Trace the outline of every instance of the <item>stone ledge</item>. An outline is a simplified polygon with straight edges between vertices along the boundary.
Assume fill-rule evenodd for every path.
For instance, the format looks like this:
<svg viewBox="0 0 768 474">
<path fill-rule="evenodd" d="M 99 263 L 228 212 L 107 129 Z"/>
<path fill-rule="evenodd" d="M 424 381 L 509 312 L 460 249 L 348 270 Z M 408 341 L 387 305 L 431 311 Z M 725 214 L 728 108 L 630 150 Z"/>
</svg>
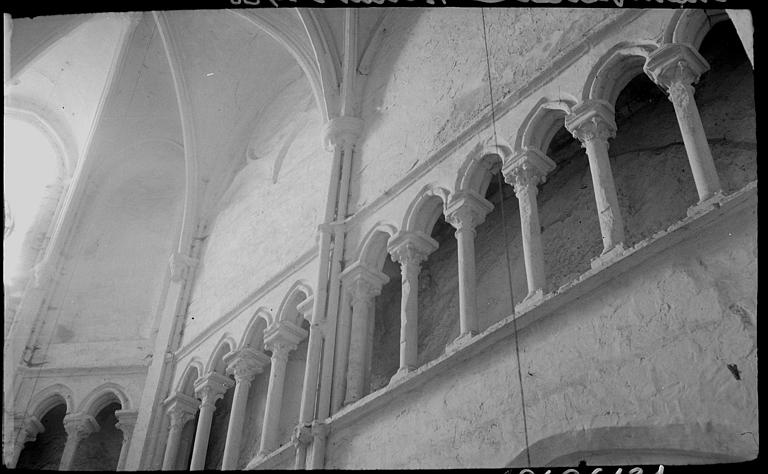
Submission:
<svg viewBox="0 0 768 474">
<path fill-rule="evenodd" d="M 256 457 L 249 461 L 244 470 L 252 470 L 275 469 L 287 460 L 292 460 L 295 453 L 295 445 L 289 442 L 273 451 L 263 458 Z"/>
<path fill-rule="evenodd" d="M 752 205 L 757 206 L 757 181 L 753 181 L 738 191 L 721 198 L 712 206 L 691 215 L 627 249 L 619 255 L 584 273 L 576 279 L 545 295 L 534 305 L 516 305 L 518 313 L 504 318 L 464 344 L 392 382 L 383 388 L 345 407 L 324 421 L 331 430 L 347 427 L 360 418 L 389 403 L 394 399 L 425 384 L 432 378 L 485 350 L 490 346 L 544 317 L 548 316 L 567 304 L 579 299 L 650 258 L 686 239 L 697 235 L 706 228 L 719 221 L 723 216 L 736 213 Z"/>
</svg>

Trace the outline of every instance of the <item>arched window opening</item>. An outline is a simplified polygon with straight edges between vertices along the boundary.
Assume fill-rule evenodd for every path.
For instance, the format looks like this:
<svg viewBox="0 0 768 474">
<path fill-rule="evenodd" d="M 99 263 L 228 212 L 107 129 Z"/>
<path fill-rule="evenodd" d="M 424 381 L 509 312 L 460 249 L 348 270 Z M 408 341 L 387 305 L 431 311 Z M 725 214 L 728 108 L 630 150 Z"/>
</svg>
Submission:
<svg viewBox="0 0 768 474">
<path fill-rule="evenodd" d="M 538 199 L 542 241 L 547 279 L 549 289 L 555 290 L 574 279 L 591 268 L 590 261 L 601 254 L 603 247 L 588 159 L 580 143 L 562 126 L 553 136 L 545 153 L 556 165 L 555 169 L 548 174 L 547 181 L 539 188 Z"/>
<path fill-rule="evenodd" d="M 484 198 L 493 205 L 493 209 L 487 215 L 484 222 L 477 226 L 475 239 L 477 307 L 479 330 L 482 331 L 502 319 L 511 315 L 513 310 L 509 287 L 509 275 L 504 245 L 509 248 L 514 304 L 519 304 L 527 295 L 525 268 L 523 258 L 518 200 L 513 186 L 503 181 L 499 186 L 499 175 L 501 171 L 491 174 Z M 503 199 L 506 225 L 506 235 L 510 242 L 505 242 L 501 216 L 501 204 Z"/>
<path fill-rule="evenodd" d="M 176 464 L 177 468 L 181 470 L 188 470 L 191 463 L 196 432 L 199 416 L 199 411 L 197 411 L 194 417 L 184 425 L 180 439 L 179 451 Z"/>
<path fill-rule="evenodd" d="M 114 412 L 122 407 L 119 403 L 114 402 L 109 404 L 98 412 L 95 418 L 100 428 L 98 432 L 93 433 L 79 443 L 73 459 L 72 470 L 98 471 L 116 471 L 122 445 L 123 433 L 115 426 L 118 420 Z"/>
<path fill-rule="evenodd" d="M 370 341 L 371 355 L 368 359 L 370 361 L 369 380 L 366 385 L 370 394 L 386 386 L 397 371 L 399 366 L 400 312 L 401 302 L 401 273 L 400 266 L 389 258 L 386 259 L 381 270 L 390 280 L 382 287 L 381 292 L 375 299 L 374 306 L 374 323 L 368 327 L 373 331 Z"/>
<path fill-rule="evenodd" d="M 294 429 L 299 421 L 299 416 L 303 384 L 307 360 L 308 338 L 304 338 L 297 346 L 297 348 L 289 353 L 285 374 L 285 382 L 282 400 L 281 415 L 278 427 L 278 447 L 289 443 Z M 302 318 L 300 327 L 309 333 L 309 322 Z M 296 298 L 290 308 L 295 311 L 296 306 L 305 298 Z"/>
<path fill-rule="evenodd" d="M 46 237 L 62 190 L 63 165 L 60 157 L 48 137 L 36 126 L 26 121 L 7 116 L 4 122 L 4 205 L 6 211 L 3 264 L 3 280 L 11 292 L 10 298 L 13 306 L 22 279 L 36 262 L 47 241 Z M 12 225 L 9 229 L 7 218 L 12 216 Z"/>
<path fill-rule="evenodd" d="M 678 221 L 686 216 L 687 209 L 698 201 L 695 184 L 673 107 L 662 90 L 652 82 L 646 74 L 640 73 L 631 80 L 620 93 L 615 104 L 617 130 L 615 138 L 611 142 L 609 151 L 620 210 L 625 230 L 625 246 L 629 247 Z"/>
<path fill-rule="evenodd" d="M 718 174 L 723 192 L 727 194 L 736 191 L 748 183 L 757 179 L 754 83 L 754 75 L 752 67 L 732 22 L 724 21 L 715 25 L 704 38 L 699 51 L 710 65 L 710 70 L 703 75 L 696 87 L 696 101 Z"/>
<path fill-rule="evenodd" d="M 444 352 L 445 347 L 459 335 L 459 306 L 457 244 L 454 235 L 456 229 L 447 222 L 441 213 L 431 231 L 431 237 L 437 241 L 440 246 L 422 263 L 419 275 L 418 304 L 418 350 L 417 362 L 420 366 L 438 357 Z"/>
<path fill-rule="evenodd" d="M 246 407 L 246 417 L 243 431 L 240 454 L 238 462 L 238 469 L 244 468 L 250 460 L 256 456 L 260 445 L 262 428 L 264 421 L 267 395 L 271 366 L 267 364 L 262 373 L 256 375 L 249 389 L 248 399 Z M 263 353 L 271 358 L 272 352 L 268 350 Z"/>
<path fill-rule="evenodd" d="M 21 452 L 15 469 L 24 470 L 59 470 L 61 458 L 66 442 L 67 434 L 63 422 L 67 409 L 66 404 L 62 402 L 51 409 L 39 420 L 45 430 L 38 434 L 35 440 L 26 444 Z"/>
<path fill-rule="evenodd" d="M 234 389 L 230 388 L 225 393 L 222 398 L 216 401 L 215 408 L 211 422 L 211 429 L 206 452 L 204 469 L 220 470 L 222 466 L 223 457 L 226 440 L 229 418 L 232 406 Z M 234 377 L 230 376 L 233 387 L 235 383 Z"/>
</svg>

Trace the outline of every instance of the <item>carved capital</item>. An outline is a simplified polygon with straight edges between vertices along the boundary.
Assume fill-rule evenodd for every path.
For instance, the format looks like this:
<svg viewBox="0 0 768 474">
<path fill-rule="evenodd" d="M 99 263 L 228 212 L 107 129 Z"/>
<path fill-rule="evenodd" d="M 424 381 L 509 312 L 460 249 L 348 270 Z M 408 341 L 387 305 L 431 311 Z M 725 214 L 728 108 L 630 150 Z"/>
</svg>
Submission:
<svg viewBox="0 0 768 474">
<path fill-rule="evenodd" d="M 165 400 L 162 404 L 166 407 L 166 411 L 170 419 L 170 423 L 169 428 L 176 428 L 181 429 L 189 420 L 193 419 L 198 408 L 198 404 L 195 398 L 180 392 L 176 392 Z"/>
<path fill-rule="evenodd" d="M 45 429 L 41 422 L 34 416 L 25 417 L 22 415 L 16 415 L 14 421 L 14 425 L 19 427 L 19 433 L 15 440 L 17 446 L 22 447 L 25 443 L 34 441 L 39 433 L 45 432 Z"/>
<path fill-rule="evenodd" d="M 119 421 L 114 425 L 123 432 L 123 439 L 126 440 L 130 439 L 138 416 L 138 410 L 115 410 L 115 415 Z"/>
<path fill-rule="evenodd" d="M 353 299 L 358 300 L 369 300 L 379 295 L 383 286 L 389 281 L 389 277 L 385 274 L 381 272 L 367 267 L 357 262 L 355 262 L 342 272 L 340 276 L 343 286 Z"/>
<path fill-rule="evenodd" d="M 706 60 L 694 49 L 687 45 L 674 43 L 661 46 L 649 56 L 644 66 L 644 71 L 657 84 L 668 90 L 676 83 L 688 86 L 695 84 L 703 73 L 707 71 L 710 67 Z"/>
<path fill-rule="evenodd" d="M 326 149 L 329 150 L 334 146 L 343 146 L 347 144 L 353 145 L 357 140 L 361 133 L 363 128 L 363 121 L 356 117 L 343 116 L 333 118 L 326 123 L 323 130 L 323 142 Z"/>
<path fill-rule="evenodd" d="M 459 231 L 464 230 L 469 230 L 474 231 L 475 227 L 483 222 L 487 214 L 493 210 L 493 205 L 474 191 L 467 190 L 454 193 L 446 207 L 445 214 L 446 221 Z"/>
<path fill-rule="evenodd" d="M 303 318 L 309 322 L 313 322 L 312 321 L 314 302 L 314 296 L 310 296 L 305 298 L 302 302 L 298 304 L 296 308 Z"/>
<path fill-rule="evenodd" d="M 266 331 L 264 337 L 264 347 L 272 352 L 272 360 L 278 360 L 285 361 L 291 351 L 295 350 L 300 342 L 308 336 L 307 331 L 289 321 L 279 321 Z"/>
<path fill-rule="evenodd" d="M 198 260 L 183 254 L 174 251 L 169 258 L 169 263 L 171 274 L 171 280 L 175 282 L 181 281 L 187 278 L 192 268 L 196 265 Z"/>
<path fill-rule="evenodd" d="M 581 103 L 574 107 L 572 113 L 566 117 L 565 122 L 566 129 L 570 131 L 575 138 L 581 142 L 583 146 L 592 141 L 606 141 L 610 138 L 614 138 L 617 128 L 614 119 L 614 110 L 612 105 L 602 100 L 590 100 Z"/>
<path fill-rule="evenodd" d="M 270 364 L 270 359 L 266 354 L 247 347 L 230 353 L 224 357 L 224 361 L 227 365 L 226 373 L 234 375 L 237 385 L 245 382 L 250 383 L 256 375 L 263 372 L 264 368 Z"/>
<path fill-rule="evenodd" d="M 515 189 L 516 194 L 520 197 L 520 193 L 545 182 L 548 173 L 555 169 L 556 165 L 552 160 L 539 150 L 534 148 L 524 148 L 503 166 L 502 172 L 507 183 L 512 185 Z"/>
<path fill-rule="evenodd" d="M 83 440 L 91 434 L 100 430 L 100 427 L 93 416 L 85 414 L 73 414 L 65 416 L 63 421 L 65 429 L 69 438 L 76 439 L 79 441 Z"/>
<path fill-rule="evenodd" d="M 194 385 L 195 393 L 196 397 L 200 399 L 200 407 L 214 406 L 216 401 L 224 396 L 227 390 L 235 384 L 229 377 L 216 373 L 210 373 L 198 379 Z"/>
<path fill-rule="evenodd" d="M 409 232 L 396 234 L 391 240 L 388 246 L 388 250 L 393 260 L 394 261 L 404 266 L 419 266 L 439 245 L 435 240 L 421 233 Z"/>
</svg>

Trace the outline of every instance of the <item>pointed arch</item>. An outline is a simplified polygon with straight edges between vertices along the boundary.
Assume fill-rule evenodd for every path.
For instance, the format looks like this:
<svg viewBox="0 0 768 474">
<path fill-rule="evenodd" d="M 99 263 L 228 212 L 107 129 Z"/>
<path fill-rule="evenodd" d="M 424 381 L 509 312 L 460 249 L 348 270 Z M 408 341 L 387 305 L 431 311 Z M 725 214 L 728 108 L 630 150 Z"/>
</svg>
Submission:
<svg viewBox="0 0 768 474">
<path fill-rule="evenodd" d="M 178 383 L 176 391 L 192 397 L 194 397 L 194 382 L 204 374 L 204 367 L 202 361 L 197 358 L 193 358 L 187 365 Z"/>
<path fill-rule="evenodd" d="M 725 10 L 719 9 L 685 9 L 677 12 L 672 18 L 665 31 L 664 38 L 664 43 L 680 43 L 692 46 L 696 50 L 698 50 L 704 38 L 711 28 L 716 24 L 730 19 Z"/>
<path fill-rule="evenodd" d="M 31 409 L 27 409 L 27 413 L 41 419 L 48 411 L 62 403 L 66 405 L 67 413 L 75 413 L 75 407 L 72 389 L 61 383 L 56 383 L 36 393 L 31 399 L 29 405 Z"/>
<path fill-rule="evenodd" d="M 636 76 L 644 73 L 643 68 L 649 55 L 657 49 L 657 45 L 652 43 L 635 43 L 621 42 L 609 49 L 593 67 L 587 77 L 582 94 L 583 100 L 602 100 L 614 106 L 618 95 L 631 80 Z"/>
<path fill-rule="evenodd" d="M 108 382 L 94 389 L 81 403 L 78 412 L 89 414 L 95 417 L 102 409 L 111 403 L 116 402 L 120 404 L 122 410 L 130 409 L 131 405 L 129 397 L 127 396 L 123 387 L 116 383 Z"/>
<path fill-rule="evenodd" d="M 470 154 L 459 169 L 455 186 L 455 192 L 468 191 L 473 191 L 483 196 L 487 189 L 493 174 L 500 169 L 502 164 L 513 155 L 513 150 L 510 144 L 504 140 L 494 140 L 491 138 L 480 144 Z"/>
<path fill-rule="evenodd" d="M 265 329 L 273 324 L 274 318 L 270 312 L 265 307 L 259 307 L 254 313 L 245 331 L 238 347 L 241 348 L 249 347 L 255 350 L 263 350 L 263 338 Z"/>
<path fill-rule="evenodd" d="M 566 95 L 555 99 L 543 97 L 536 104 L 523 122 L 517 134 L 514 146 L 514 150 L 532 149 L 547 150 L 552 139 L 557 132 L 563 125 L 564 117 L 572 112 L 572 108 L 578 103 L 573 96 Z"/>
<path fill-rule="evenodd" d="M 204 374 L 214 373 L 225 374 L 225 364 L 223 360 L 225 355 L 233 351 L 237 346 L 235 339 L 228 333 L 225 333 L 220 339 L 211 354 L 211 356 L 206 364 Z"/>
<path fill-rule="evenodd" d="M 359 248 L 357 254 L 357 261 L 365 267 L 381 270 L 388 254 L 387 245 L 389 241 L 397 232 L 397 228 L 393 225 L 389 223 L 379 222 L 365 235 Z"/>
<path fill-rule="evenodd" d="M 306 281 L 299 280 L 293 284 L 286 294 L 277 311 L 277 321 L 289 321 L 299 326 L 302 324 L 302 317 L 297 308 L 297 305 L 314 294 Z"/>
<path fill-rule="evenodd" d="M 406 212 L 402 227 L 404 232 L 420 232 L 426 235 L 430 235 L 432 228 L 443 211 L 445 206 L 449 200 L 450 192 L 443 188 L 433 184 L 428 184 L 417 195 Z"/>
</svg>

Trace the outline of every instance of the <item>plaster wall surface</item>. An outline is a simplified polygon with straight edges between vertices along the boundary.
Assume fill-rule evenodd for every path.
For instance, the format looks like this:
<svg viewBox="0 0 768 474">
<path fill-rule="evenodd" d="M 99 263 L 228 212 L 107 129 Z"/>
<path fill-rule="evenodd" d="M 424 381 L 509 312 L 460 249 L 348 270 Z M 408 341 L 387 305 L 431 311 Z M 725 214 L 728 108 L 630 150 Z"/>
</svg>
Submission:
<svg viewBox="0 0 768 474">
<path fill-rule="evenodd" d="M 263 111 L 254 133 L 245 163 L 220 201 L 210 234 L 207 238 L 184 329 L 184 342 L 197 334 L 244 299 L 253 289 L 258 288 L 315 245 L 315 229 L 321 222 L 330 170 L 331 155 L 321 148 L 320 133 L 321 124 L 308 85 L 304 79 L 297 79 L 287 85 Z"/>
<path fill-rule="evenodd" d="M 353 167 L 352 211 L 359 209 L 383 193 L 407 172 L 436 151 L 489 108 L 488 87 L 480 10 L 456 9 L 413 9 L 394 11 L 386 21 L 382 50 L 378 52 L 366 85 L 362 109 L 366 127 L 361 139 L 360 162 Z M 522 87 L 539 72 L 570 49 L 584 36 L 620 14 L 621 10 L 541 9 L 491 9 L 486 16 L 490 60 L 495 100 L 499 100 Z"/>
<path fill-rule="evenodd" d="M 756 317 L 756 210 L 754 206 L 713 225 L 707 232 L 675 245 L 600 288 L 526 328 L 520 335 L 520 352 L 530 440 L 532 444 L 549 436 L 610 426 L 640 427 L 634 446 L 660 449 L 686 446 L 744 458 L 755 455 L 757 444 L 738 433 L 757 432 L 757 388 L 755 331 Z M 514 345 L 511 336 L 402 396 L 350 426 L 331 431 L 326 468 L 502 467 L 509 464 L 524 448 Z M 533 465 L 541 465 L 562 454 L 557 446 L 543 448 Z M 699 427 L 710 436 L 693 440 L 690 427 Z M 741 373 L 738 381 L 726 365 L 735 364 Z"/>
</svg>

